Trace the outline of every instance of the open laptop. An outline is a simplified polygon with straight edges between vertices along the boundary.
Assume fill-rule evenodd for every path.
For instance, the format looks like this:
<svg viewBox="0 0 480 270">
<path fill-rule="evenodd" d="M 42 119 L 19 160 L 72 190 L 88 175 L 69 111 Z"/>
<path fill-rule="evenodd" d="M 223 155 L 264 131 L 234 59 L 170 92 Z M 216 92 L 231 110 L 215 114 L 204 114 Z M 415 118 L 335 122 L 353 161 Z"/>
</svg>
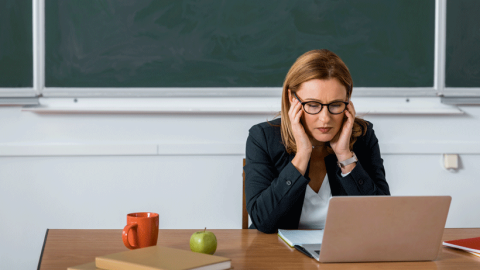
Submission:
<svg viewBox="0 0 480 270">
<path fill-rule="evenodd" d="M 451 196 L 348 196 L 346 197 L 332 197 L 330 200 L 322 243 L 318 244 L 306 244 L 302 245 L 306 252 L 320 262 L 360 262 L 383 261 L 428 261 L 436 259 L 441 247 L 441 242 L 451 200 Z"/>
</svg>

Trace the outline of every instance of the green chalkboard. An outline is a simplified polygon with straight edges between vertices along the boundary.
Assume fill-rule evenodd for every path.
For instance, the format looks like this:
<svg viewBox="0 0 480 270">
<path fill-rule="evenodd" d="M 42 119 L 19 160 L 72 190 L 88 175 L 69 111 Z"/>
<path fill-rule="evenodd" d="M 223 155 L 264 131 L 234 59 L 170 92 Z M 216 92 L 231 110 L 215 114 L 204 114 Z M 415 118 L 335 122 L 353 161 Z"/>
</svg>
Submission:
<svg viewBox="0 0 480 270">
<path fill-rule="evenodd" d="M 118 1 L 114 0 L 46 0 L 46 87 L 281 87 L 286 73 L 297 57 L 308 50 L 326 48 L 338 54 L 350 68 L 355 86 L 368 87 L 433 87 L 434 47 L 434 0 L 323 0 L 245 0 L 239 1 L 221 0 L 147 0 L 143 1 L 129 0 Z"/>
<path fill-rule="evenodd" d="M 480 11 L 480 1 L 476 0 L 455 0 L 453 1 L 447 1 L 447 25 L 446 48 L 446 76 L 445 85 L 448 87 L 480 87 L 480 21 L 479 17 Z"/>
<path fill-rule="evenodd" d="M 0 3 L 0 87 L 33 87 L 33 60 L 32 37 L 32 0 L 2 0 Z"/>
</svg>

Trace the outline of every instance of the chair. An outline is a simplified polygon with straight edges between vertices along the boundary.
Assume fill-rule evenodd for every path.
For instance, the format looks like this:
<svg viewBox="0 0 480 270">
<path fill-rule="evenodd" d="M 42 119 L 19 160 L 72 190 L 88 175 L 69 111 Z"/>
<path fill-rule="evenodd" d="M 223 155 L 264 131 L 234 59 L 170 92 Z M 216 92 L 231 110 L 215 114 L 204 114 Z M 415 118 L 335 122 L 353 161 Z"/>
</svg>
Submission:
<svg viewBox="0 0 480 270">
<path fill-rule="evenodd" d="M 243 201 L 242 220 L 242 229 L 248 229 L 248 213 L 246 208 L 246 204 L 245 185 L 245 174 L 244 170 L 242 174 L 243 176 Z M 244 157 L 243 162 L 243 166 L 247 165 L 246 164 L 246 160 Z"/>
</svg>

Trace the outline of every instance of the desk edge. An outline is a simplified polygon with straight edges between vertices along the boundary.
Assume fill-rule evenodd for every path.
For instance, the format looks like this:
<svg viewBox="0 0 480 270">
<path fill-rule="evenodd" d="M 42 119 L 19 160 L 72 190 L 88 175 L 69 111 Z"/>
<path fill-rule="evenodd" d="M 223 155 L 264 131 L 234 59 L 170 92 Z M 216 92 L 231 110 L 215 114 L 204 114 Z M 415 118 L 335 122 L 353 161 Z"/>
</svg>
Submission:
<svg viewBox="0 0 480 270">
<path fill-rule="evenodd" d="M 38 265 L 37 270 L 40 270 L 43 256 L 44 251 L 46 243 L 49 230 L 47 227 L 44 240 L 40 256 Z"/>
</svg>

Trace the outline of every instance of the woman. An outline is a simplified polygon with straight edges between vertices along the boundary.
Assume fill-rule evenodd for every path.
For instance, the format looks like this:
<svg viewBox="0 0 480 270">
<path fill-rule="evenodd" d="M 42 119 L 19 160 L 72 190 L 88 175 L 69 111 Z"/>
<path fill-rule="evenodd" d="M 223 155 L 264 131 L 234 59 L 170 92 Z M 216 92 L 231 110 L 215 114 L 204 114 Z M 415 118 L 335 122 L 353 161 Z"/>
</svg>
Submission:
<svg viewBox="0 0 480 270">
<path fill-rule="evenodd" d="M 250 129 L 246 147 L 246 164 L 244 168 L 246 176 L 245 190 L 248 212 L 252 221 L 252 227 L 266 233 L 275 233 L 279 229 L 296 229 L 301 228 L 320 229 L 324 227 L 328 205 L 328 201 L 331 196 L 364 195 L 390 195 L 377 139 L 370 123 L 355 117 L 355 110 L 351 100 L 353 82 L 348 69 L 341 59 L 334 53 L 324 49 L 310 51 L 299 57 L 290 69 L 285 79 L 282 96 L 281 118 L 255 125 Z"/>
</svg>

